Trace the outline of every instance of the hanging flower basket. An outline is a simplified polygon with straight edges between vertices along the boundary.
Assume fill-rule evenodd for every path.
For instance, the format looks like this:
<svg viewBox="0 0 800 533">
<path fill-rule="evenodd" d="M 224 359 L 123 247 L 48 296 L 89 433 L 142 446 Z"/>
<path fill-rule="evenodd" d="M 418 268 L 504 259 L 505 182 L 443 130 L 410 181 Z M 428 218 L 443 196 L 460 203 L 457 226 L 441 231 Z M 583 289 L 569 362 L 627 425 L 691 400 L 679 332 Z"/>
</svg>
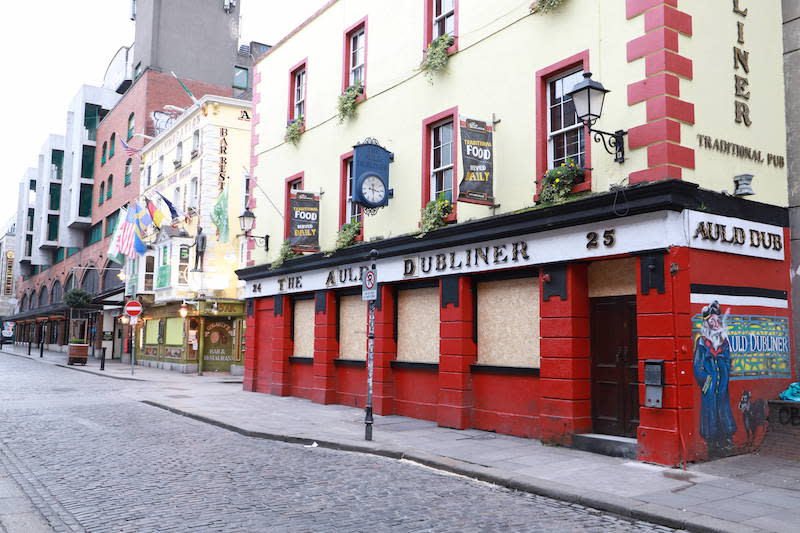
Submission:
<svg viewBox="0 0 800 533">
<path fill-rule="evenodd" d="M 541 181 L 541 187 L 539 195 L 539 202 L 546 204 L 558 204 L 564 202 L 567 198 L 578 179 L 584 175 L 584 170 L 577 166 L 572 160 L 568 160 L 555 168 L 547 171 Z"/>
</svg>

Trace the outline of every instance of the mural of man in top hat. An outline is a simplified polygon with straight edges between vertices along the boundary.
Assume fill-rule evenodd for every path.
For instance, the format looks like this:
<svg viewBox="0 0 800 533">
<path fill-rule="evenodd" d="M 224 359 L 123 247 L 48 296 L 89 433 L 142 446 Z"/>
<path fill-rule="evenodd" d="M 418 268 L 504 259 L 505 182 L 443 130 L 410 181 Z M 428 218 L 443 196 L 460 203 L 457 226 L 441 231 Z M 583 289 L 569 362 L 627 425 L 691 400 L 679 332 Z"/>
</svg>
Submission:
<svg viewBox="0 0 800 533">
<path fill-rule="evenodd" d="M 723 454 L 732 447 L 732 437 L 737 429 L 730 406 L 729 395 L 729 378 L 731 370 L 731 351 L 726 329 L 721 316 L 719 303 L 715 300 L 709 305 L 703 308 L 701 333 L 695 345 L 694 358 L 694 375 L 701 389 L 702 398 L 700 417 L 700 434 L 706 440 L 710 455 Z"/>
</svg>

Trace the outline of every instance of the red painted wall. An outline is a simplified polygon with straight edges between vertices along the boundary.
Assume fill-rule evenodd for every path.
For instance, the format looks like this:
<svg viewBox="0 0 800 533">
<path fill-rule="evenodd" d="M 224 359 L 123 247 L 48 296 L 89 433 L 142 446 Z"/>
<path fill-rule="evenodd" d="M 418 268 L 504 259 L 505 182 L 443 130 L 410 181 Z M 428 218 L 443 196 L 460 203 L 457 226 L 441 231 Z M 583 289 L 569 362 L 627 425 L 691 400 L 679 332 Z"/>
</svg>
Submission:
<svg viewBox="0 0 800 533">
<path fill-rule="evenodd" d="M 524 437 L 538 438 L 540 434 L 539 419 L 539 377 L 519 375 L 520 376 L 485 374 L 473 374 L 474 406 L 472 411 L 473 427 L 484 430 Z"/>
<path fill-rule="evenodd" d="M 337 403 L 355 407 L 364 407 L 366 402 L 366 390 L 367 384 L 366 369 L 362 368 L 347 366 L 338 366 L 336 369 L 337 397 Z"/>
<path fill-rule="evenodd" d="M 437 420 L 437 409 L 439 401 L 439 372 L 423 369 L 394 368 L 395 397 L 394 402 L 396 415 L 405 416 L 433 421 Z"/>
</svg>

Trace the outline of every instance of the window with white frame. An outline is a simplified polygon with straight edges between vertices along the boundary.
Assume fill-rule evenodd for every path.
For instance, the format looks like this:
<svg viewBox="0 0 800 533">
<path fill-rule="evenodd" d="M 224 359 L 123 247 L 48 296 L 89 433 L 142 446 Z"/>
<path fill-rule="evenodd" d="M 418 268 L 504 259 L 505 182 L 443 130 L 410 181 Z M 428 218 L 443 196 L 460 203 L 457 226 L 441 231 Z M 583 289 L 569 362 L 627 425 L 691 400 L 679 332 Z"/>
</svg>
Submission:
<svg viewBox="0 0 800 533">
<path fill-rule="evenodd" d="M 347 189 L 345 219 L 344 223 L 362 222 L 362 218 L 363 208 L 358 204 L 353 202 L 353 189 L 354 185 L 353 166 L 353 159 L 349 158 L 345 163 L 346 167 L 346 179 Z"/>
<path fill-rule="evenodd" d="M 293 73 L 293 114 L 292 119 L 295 120 L 305 115 L 306 76 L 306 70 L 304 66 Z"/>
<path fill-rule="evenodd" d="M 148 165 L 147 167 L 146 176 L 146 186 L 148 187 L 151 185 L 152 181 L 152 165 Z"/>
<path fill-rule="evenodd" d="M 157 175 L 157 180 L 161 180 L 163 178 L 164 170 L 164 157 L 162 154 L 159 158 L 158 162 Z"/>
<path fill-rule="evenodd" d="M 198 177 L 193 177 L 190 182 L 190 191 L 187 203 L 188 208 L 196 209 L 198 205 Z"/>
<path fill-rule="evenodd" d="M 432 24 L 432 40 L 446 34 L 454 35 L 455 27 L 455 0 L 433 0 L 432 5 L 433 9 Z"/>
<path fill-rule="evenodd" d="M 365 57 L 365 28 L 362 27 L 351 34 L 349 38 L 349 86 L 362 86 L 364 83 Z"/>
<path fill-rule="evenodd" d="M 183 211 L 183 207 L 181 205 L 181 189 L 180 187 L 176 187 L 173 192 L 173 205 L 178 209 L 182 211 Z"/>
<path fill-rule="evenodd" d="M 585 165 L 585 137 L 583 124 L 578 120 L 572 99 L 565 95 L 579 82 L 583 80 L 583 70 L 577 70 L 548 81 L 547 85 L 548 111 L 548 168 L 554 168 L 568 161 L 572 161 L 582 169 Z"/>
<path fill-rule="evenodd" d="M 430 200 L 435 201 L 441 193 L 447 201 L 453 202 L 453 178 L 455 153 L 454 126 L 452 119 L 448 120 L 434 125 L 430 128 L 431 142 L 431 167 Z"/>
<path fill-rule="evenodd" d="M 153 291 L 154 284 L 155 264 L 155 259 L 153 255 L 149 255 L 145 257 L 144 287 L 144 291 Z"/>
<path fill-rule="evenodd" d="M 192 138 L 192 149 L 191 156 L 192 158 L 196 157 L 199 153 L 200 143 L 200 130 L 194 130 Z"/>
<path fill-rule="evenodd" d="M 180 166 L 182 162 L 183 156 L 183 146 L 182 142 L 178 142 L 176 146 L 175 153 L 175 158 L 173 162 L 176 167 Z"/>
</svg>

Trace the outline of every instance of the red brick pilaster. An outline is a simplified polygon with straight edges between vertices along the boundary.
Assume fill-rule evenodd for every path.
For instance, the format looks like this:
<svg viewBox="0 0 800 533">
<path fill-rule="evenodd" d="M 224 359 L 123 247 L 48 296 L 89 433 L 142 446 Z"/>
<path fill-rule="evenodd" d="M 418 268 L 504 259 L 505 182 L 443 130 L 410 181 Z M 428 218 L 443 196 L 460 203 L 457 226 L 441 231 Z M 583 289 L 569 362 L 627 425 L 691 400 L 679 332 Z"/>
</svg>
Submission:
<svg viewBox="0 0 800 533">
<path fill-rule="evenodd" d="M 694 124 L 694 105 L 679 99 L 681 80 L 693 80 L 693 62 L 679 53 L 679 35 L 689 36 L 693 34 L 692 17 L 688 14 L 678 10 L 678 0 L 626 0 L 626 17 L 632 19 L 643 16 L 645 34 L 627 42 L 627 61 L 631 62 L 645 60 L 645 79 L 628 84 L 628 106 L 644 103 L 647 107 L 647 123 L 630 128 L 627 141 L 631 150 L 647 149 L 647 165 L 645 169 L 629 173 L 629 184 L 666 179 L 683 179 L 683 169 L 695 169 L 694 149 L 681 145 L 681 123 Z"/>
<path fill-rule="evenodd" d="M 546 441 L 569 444 L 573 434 L 589 432 L 592 428 L 591 411 L 591 365 L 589 327 L 588 269 L 586 264 L 570 264 L 565 266 L 565 294 L 550 295 L 546 300 L 545 295 L 550 289 L 549 284 L 562 284 L 561 276 L 545 269 L 540 277 L 540 314 L 541 338 L 540 343 L 541 431 L 542 439 Z"/>
<path fill-rule="evenodd" d="M 256 392 L 256 374 L 257 370 L 256 345 L 257 323 L 255 310 L 258 300 L 247 300 L 246 305 L 247 313 L 245 321 L 246 322 L 245 333 L 245 348 L 243 356 L 244 362 L 243 390 L 251 392 Z"/>
<path fill-rule="evenodd" d="M 273 310 L 271 348 L 271 359 L 272 377 L 270 387 L 270 394 L 281 396 L 286 396 L 290 395 L 289 357 L 293 354 L 293 340 L 291 336 L 291 329 L 293 316 L 292 309 L 292 302 L 288 296 L 276 295 L 273 299 Z"/>
<path fill-rule="evenodd" d="M 381 284 L 379 288 L 379 299 L 376 303 L 375 320 L 373 383 L 373 409 L 376 414 L 383 415 L 394 415 L 394 383 L 391 362 L 396 359 L 397 351 L 397 346 L 395 334 L 395 294 L 392 286 L 387 284 Z"/>
<path fill-rule="evenodd" d="M 465 276 L 449 278 L 443 278 L 440 283 L 440 347 L 439 374 L 440 400 L 437 410 L 437 425 L 462 429 L 471 428 L 471 416 L 474 399 L 471 370 L 471 365 L 475 363 L 477 355 L 477 347 L 473 336 L 474 314 L 474 295 L 472 278 Z"/>
<path fill-rule="evenodd" d="M 338 324 L 337 302 L 334 291 L 320 291 L 315 294 L 315 309 L 313 381 L 312 399 L 315 403 L 328 404 L 336 403 L 336 370 L 333 362 L 339 355 L 339 345 L 337 337 Z"/>
<path fill-rule="evenodd" d="M 644 383 L 644 362 L 648 359 L 664 360 L 665 383 L 661 408 L 645 407 L 644 385 L 640 385 L 640 424 L 638 429 L 639 459 L 650 462 L 673 465 L 691 458 L 692 452 L 687 447 L 691 441 L 694 423 L 692 417 L 694 380 L 693 375 L 690 306 L 690 291 L 688 267 L 689 257 L 687 248 L 673 248 L 663 259 L 664 292 L 649 286 L 643 275 L 642 261 L 646 261 L 645 257 L 640 257 L 637 262 L 637 322 L 639 373 L 639 382 Z"/>
</svg>

